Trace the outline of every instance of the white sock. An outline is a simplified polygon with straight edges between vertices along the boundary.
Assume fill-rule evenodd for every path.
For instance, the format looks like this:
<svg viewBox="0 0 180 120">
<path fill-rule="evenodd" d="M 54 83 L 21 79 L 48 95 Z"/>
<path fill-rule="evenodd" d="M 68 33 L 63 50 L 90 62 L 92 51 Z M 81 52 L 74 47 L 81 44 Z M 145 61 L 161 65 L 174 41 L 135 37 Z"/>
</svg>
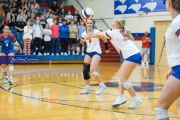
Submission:
<svg viewBox="0 0 180 120">
<path fill-rule="evenodd" d="M 101 86 L 105 83 L 102 82 L 98 84 L 100 85 L 98 86 Z"/>
<path fill-rule="evenodd" d="M 86 88 L 90 88 L 90 85 L 86 85 Z"/>
<path fill-rule="evenodd" d="M 12 79 L 12 77 L 9 78 Z"/>
<path fill-rule="evenodd" d="M 124 97 L 124 95 L 120 94 L 119 93 L 119 97 Z"/>
<path fill-rule="evenodd" d="M 8 76 L 4 77 L 7 78 L 8 78 Z"/>
<path fill-rule="evenodd" d="M 138 100 L 138 97 L 135 95 L 133 98 L 133 100 Z"/>
</svg>

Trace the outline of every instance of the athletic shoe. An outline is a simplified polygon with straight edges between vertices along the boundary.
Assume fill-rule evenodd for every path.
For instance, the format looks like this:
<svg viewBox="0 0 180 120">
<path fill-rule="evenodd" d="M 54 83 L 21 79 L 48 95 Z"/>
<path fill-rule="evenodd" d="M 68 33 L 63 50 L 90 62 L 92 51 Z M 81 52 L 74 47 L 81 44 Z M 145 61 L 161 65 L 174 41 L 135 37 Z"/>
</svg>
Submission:
<svg viewBox="0 0 180 120">
<path fill-rule="evenodd" d="M 106 88 L 106 86 L 103 82 L 103 85 L 99 85 L 98 90 L 94 93 L 97 94 L 101 94 Z"/>
<path fill-rule="evenodd" d="M 27 55 L 26 53 L 25 55 Z"/>
<path fill-rule="evenodd" d="M 142 101 L 138 96 L 138 99 L 137 100 L 133 100 L 132 104 L 127 108 L 131 109 L 134 109 L 143 102 Z"/>
<path fill-rule="evenodd" d="M 146 62 L 146 65 L 149 66 L 149 64 L 150 63 Z"/>
<path fill-rule="evenodd" d="M 68 54 L 66 53 L 63 54 L 66 56 L 68 56 Z"/>
<path fill-rule="evenodd" d="M 71 54 L 76 55 L 74 51 L 73 52 L 73 53 Z"/>
<path fill-rule="evenodd" d="M 87 94 L 91 93 L 90 87 L 86 87 L 83 91 L 82 90 L 80 94 Z"/>
<path fill-rule="evenodd" d="M 84 56 L 84 53 L 82 53 L 82 56 Z"/>
<path fill-rule="evenodd" d="M 30 55 L 32 54 L 27 54 Z"/>
<path fill-rule="evenodd" d="M 126 98 L 122 96 L 118 96 L 116 100 L 112 105 L 112 107 L 117 107 L 121 105 L 126 103 Z"/>
<path fill-rule="evenodd" d="M 33 54 L 34 55 L 36 55 L 35 51 Z"/>
<path fill-rule="evenodd" d="M 54 56 L 54 53 L 51 53 L 52 56 Z"/>
<path fill-rule="evenodd" d="M 64 55 L 62 51 L 61 54 L 62 57 Z"/>
<path fill-rule="evenodd" d="M 38 52 L 38 56 L 41 56 L 43 54 L 39 53 Z"/>
<path fill-rule="evenodd" d="M 9 80 L 9 77 L 5 77 L 4 84 L 7 84 Z"/>
<path fill-rule="evenodd" d="M 59 56 L 59 53 L 56 53 L 56 56 Z"/>
<path fill-rule="evenodd" d="M 11 85 L 13 85 L 13 78 L 9 78 L 8 83 Z"/>
<path fill-rule="evenodd" d="M 44 53 L 44 57 L 45 56 L 48 54 Z"/>
<path fill-rule="evenodd" d="M 146 64 L 143 62 L 140 64 L 144 66 Z"/>
<path fill-rule="evenodd" d="M 49 53 L 46 54 L 49 55 Z"/>
<path fill-rule="evenodd" d="M 68 55 L 70 55 L 70 51 L 69 50 Z"/>
</svg>

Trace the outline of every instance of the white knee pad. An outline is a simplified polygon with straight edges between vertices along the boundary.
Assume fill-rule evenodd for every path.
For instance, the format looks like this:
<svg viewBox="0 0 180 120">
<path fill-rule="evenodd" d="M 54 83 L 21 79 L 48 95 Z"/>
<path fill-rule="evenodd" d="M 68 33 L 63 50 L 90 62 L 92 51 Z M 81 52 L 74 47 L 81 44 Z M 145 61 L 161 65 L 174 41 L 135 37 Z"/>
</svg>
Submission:
<svg viewBox="0 0 180 120">
<path fill-rule="evenodd" d="M 6 68 L 2 68 L 2 72 L 6 72 L 7 71 Z"/>
<path fill-rule="evenodd" d="M 93 74 L 91 75 L 94 75 L 96 77 L 98 74 L 99 73 L 95 71 L 91 73 Z"/>
<path fill-rule="evenodd" d="M 9 71 L 14 71 L 14 69 L 12 65 L 10 66 L 9 67 Z"/>
<path fill-rule="evenodd" d="M 126 81 L 123 83 L 122 83 L 125 89 L 129 89 L 131 86 L 132 88 L 132 86 L 131 82 L 127 80 L 128 81 Z"/>
<path fill-rule="evenodd" d="M 159 120 L 162 119 L 169 118 L 167 110 L 160 108 L 155 108 L 154 111 L 155 109 L 157 119 Z"/>
</svg>

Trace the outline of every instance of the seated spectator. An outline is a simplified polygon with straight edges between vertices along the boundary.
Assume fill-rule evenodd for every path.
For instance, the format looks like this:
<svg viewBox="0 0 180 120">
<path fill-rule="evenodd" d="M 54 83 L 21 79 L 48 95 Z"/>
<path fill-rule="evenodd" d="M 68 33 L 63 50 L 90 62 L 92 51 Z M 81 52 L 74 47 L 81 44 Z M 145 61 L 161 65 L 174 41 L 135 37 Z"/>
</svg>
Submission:
<svg viewBox="0 0 180 120">
<path fill-rule="evenodd" d="M 31 17 L 31 13 L 28 11 L 26 15 L 26 22 L 28 18 L 29 20 Z"/>
<path fill-rule="evenodd" d="M 30 25 L 32 28 L 35 23 L 35 14 L 33 13 L 31 13 Z"/>
<path fill-rule="evenodd" d="M 2 29 L 2 27 L 4 23 L 4 20 L 2 15 L 0 15 L 0 32 Z"/>
<path fill-rule="evenodd" d="M 15 15 L 13 13 L 13 9 L 11 7 L 10 10 L 7 14 L 7 20 L 5 24 L 7 24 L 10 28 L 14 28 L 15 19 Z"/>
<path fill-rule="evenodd" d="M 37 11 L 40 11 L 40 7 L 38 3 L 37 4 L 36 0 L 33 0 L 34 6 L 34 10 L 35 14 L 39 12 Z"/>
<path fill-rule="evenodd" d="M 73 16 L 75 19 L 76 17 L 79 23 L 82 19 L 78 11 L 76 9 L 75 12 Z"/>
<path fill-rule="evenodd" d="M 63 20 L 61 16 L 58 18 L 58 25 L 59 27 L 63 25 Z"/>
<path fill-rule="evenodd" d="M 71 11 L 68 11 L 68 15 L 65 16 L 65 20 L 71 20 L 69 21 L 73 20 L 73 15 L 72 17 Z"/>
<path fill-rule="evenodd" d="M 50 14 L 52 10 L 50 9 L 49 8 L 46 16 L 46 18 L 47 20 L 50 16 Z"/>
<path fill-rule="evenodd" d="M 23 33 L 24 29 L 24 26 L 25 28 L 26 24 L 23 20 L 23 16 L 20 16 L 19 19 L 19 21 L 17 21 L 15 27 L 17 30 L 17 40 L 21 47 L 22 47 L 23 43 L 23 39 L 24 31 Z"/>
<path fill-rule="evenodd" d="M 64 4 L 61 4 L 60 6 L 60 10 L 61 12 L 63 8 L 64 10 Z"/>
<path fill-rule="evenodd" d="M 9 0 L 8 5 L 9 8 L 13 6 L 13 0 Z"/>
<path fill-rule="evenodd" d="M 68 14 L 65 12 L 65 8 L 64 10 L 63 8 L 59 14 L 59 16 L 63 17 L 64 20 L 66 18 L 64 17 Z"/>
<path fill-rule="evenodd" d="M 18 5 L 17 7 L 16 2 L 13 2 L 13 6 L 11 7 L 13 10 L 14 16 L 15 14 L 15 20 L 18 14 Z"/>
<path fill-rule="evenodd" d="M 2 5 L 3 9 L 5 13 L 6 14 L 7 14 L 9 10 L 8 1 L 9 0 L 5 0 L 5 1 Z"/>
<path fill-rule="evenodd" d="M 49 55 L 50 50 L 50 46 L 51 42 L 50 44 L 51 40 L 52 32 L 50 29 L 48 24 L 47 23 L 44 30 L 43 28 L 44 42 L 44 55 Z"/>
<path fill-rule="evenodd" d="M 50 27 L 54 24 L 53 22 L 53 18 L 54 16 L 51 12 L 50 14 L 50 18 L 49 18 L 45 21 L 47 21 L 47 25 L 48 23 Z"/>
<path fill-rule="evenodd" d="M 1 5 L 0 6 L 0 15 L 3 16 L 5 15 L 4 11 Z"/>
<path fill-rule="evenodd" d="M 53 5 L 52 4 L 50 8 L 55 14 L 56 15 L 57 15 L 59 11 L 59 5 L 58 7 L 56 0 L 55 2 L 54 0 Z"/>
<path fill-rule="evenodd" d="M 68 22 L 65 20 L 63 20 L 63 24 L 64 25 L 60 26 L 60 37 L 61 41 L 60 39 L 61 45 L 61 55 L 63 55 L 67 56 L 69 54 L 66 53 L 68 49 L 68 45 L 69 31 L 69 27 L 66 23 Z"/>
<path fill-rule="evenodd" d="M 48 13 L 46 11 L 46 9 L 44 9 L 43 14 L 46 19 L 48 15 Z"/>
<path fill-rule="evenodd" d="M 27 9 L 25 10 L 30 10 L 31 6 L 30 2 L 27 1 L 29 0 L 25 0 L 23 3 L 25 8 Z"/>
<path fill-rule="evenodd" d="M 26 22 L 26 14 L 25 16 L 24 11 L 23 11 L 19 14 L 18 15 L 16 19 L 16 21 L 19 21 L 21 15 L 23 17 L 23 21 Z"/>
</svg>

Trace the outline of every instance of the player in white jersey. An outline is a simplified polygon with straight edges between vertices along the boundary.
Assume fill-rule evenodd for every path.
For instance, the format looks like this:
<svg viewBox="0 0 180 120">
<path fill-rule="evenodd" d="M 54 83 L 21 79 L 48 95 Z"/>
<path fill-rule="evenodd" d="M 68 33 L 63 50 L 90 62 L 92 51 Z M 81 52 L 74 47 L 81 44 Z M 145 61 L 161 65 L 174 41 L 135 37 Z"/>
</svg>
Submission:
<svg viewBox="0 0 180 120">
<path fill-rule="evenodd" d="M 125 103 L 126 103 L 126 99 L 123 94 L 124 94 L 124 89 L 128 89 L 127 90 L 133 99 L 133 101 L 131 105 L 130 104 L 129 109 L 134 109 L 143 102 L 142 101 L 136 94 L 130 81 L 128 79 L 134 68 L 136 67 L 137 63 L 140 63 L 142 58 L 140 53 L 136 46 L 134 44 L 132 40 L 133 38 L 131 34 L 128 30 L 124 28 L 125 24 L 125 21 L 121 19 L 116 18 L 112 21 L 111 26 L 112 29 L 111 29 L 105 32 L 101 32 L 93 34 L 87 35 L 85 38 L 85 39 L 100 38 L 102 39 L 109 38 L 111 42 L 118 52 L 121 50 L 122 53 L 125 60 L 121 66 L 120 71 L 119 69 L 117 80 L 119 84 L 119 94 L 116 100 L 112 105 L 114 107 L 116 107 Z"/>
<path fill-rule="evenodd" d="M 166 74 L 166 83 L 163 88 L 161 94 L 159 98 L 155 109 L 156 113 L 156 116 L 158 120 L 169 120 L 168 111 L 169 107 L 171 106 L 173 102 L 179 98 L 180 94 L 180 0 L 166 0 L 166 8 L 172 17 L 172 22 L 171 22 L 169 27 L 166 32 L 165 36 L 166 44 L 166 51 L 168 62 L 170 68 L 168 72 Z"/>
<path fill-rule="evenodd" d="M 84 63 L 83 74 L 86 86 L 84 90 L 80 92 L 82 93 L 80 94 L 86 94 L 91 93 L 90 84 L 90 73 L 95 76 L 95 77 L 99 84 L 99 86 L 96 92 L 94 93 L 98 94 L 102 93 L 106 88 L 106 86 L 102 81 L 101 77 L 100 76 L 96 70 L 98 66 L 101 59 L 102 53 L 100 46 L 100 43 L 99 38 L 94 38 L 90 40 L 86 40 L 85 37 L 87 34 L 91 34 L 100 32 L 99 30 L 93 29 L 93 21 L 91 20 L 87 20 L 86 25 L 87 30 L 86 31 L 82 33 L 82 37 L 80 45 L 77 49 L 77 52 L 80 52 L 80 48 L 85 41 L 87 45 L 87 47 L 86 54 L 84 59 Z M 109 52 L 107 44 L 107 39 L 103 39 L 106 45 L 106 53 L 108 53 Z"/>
</svg>

